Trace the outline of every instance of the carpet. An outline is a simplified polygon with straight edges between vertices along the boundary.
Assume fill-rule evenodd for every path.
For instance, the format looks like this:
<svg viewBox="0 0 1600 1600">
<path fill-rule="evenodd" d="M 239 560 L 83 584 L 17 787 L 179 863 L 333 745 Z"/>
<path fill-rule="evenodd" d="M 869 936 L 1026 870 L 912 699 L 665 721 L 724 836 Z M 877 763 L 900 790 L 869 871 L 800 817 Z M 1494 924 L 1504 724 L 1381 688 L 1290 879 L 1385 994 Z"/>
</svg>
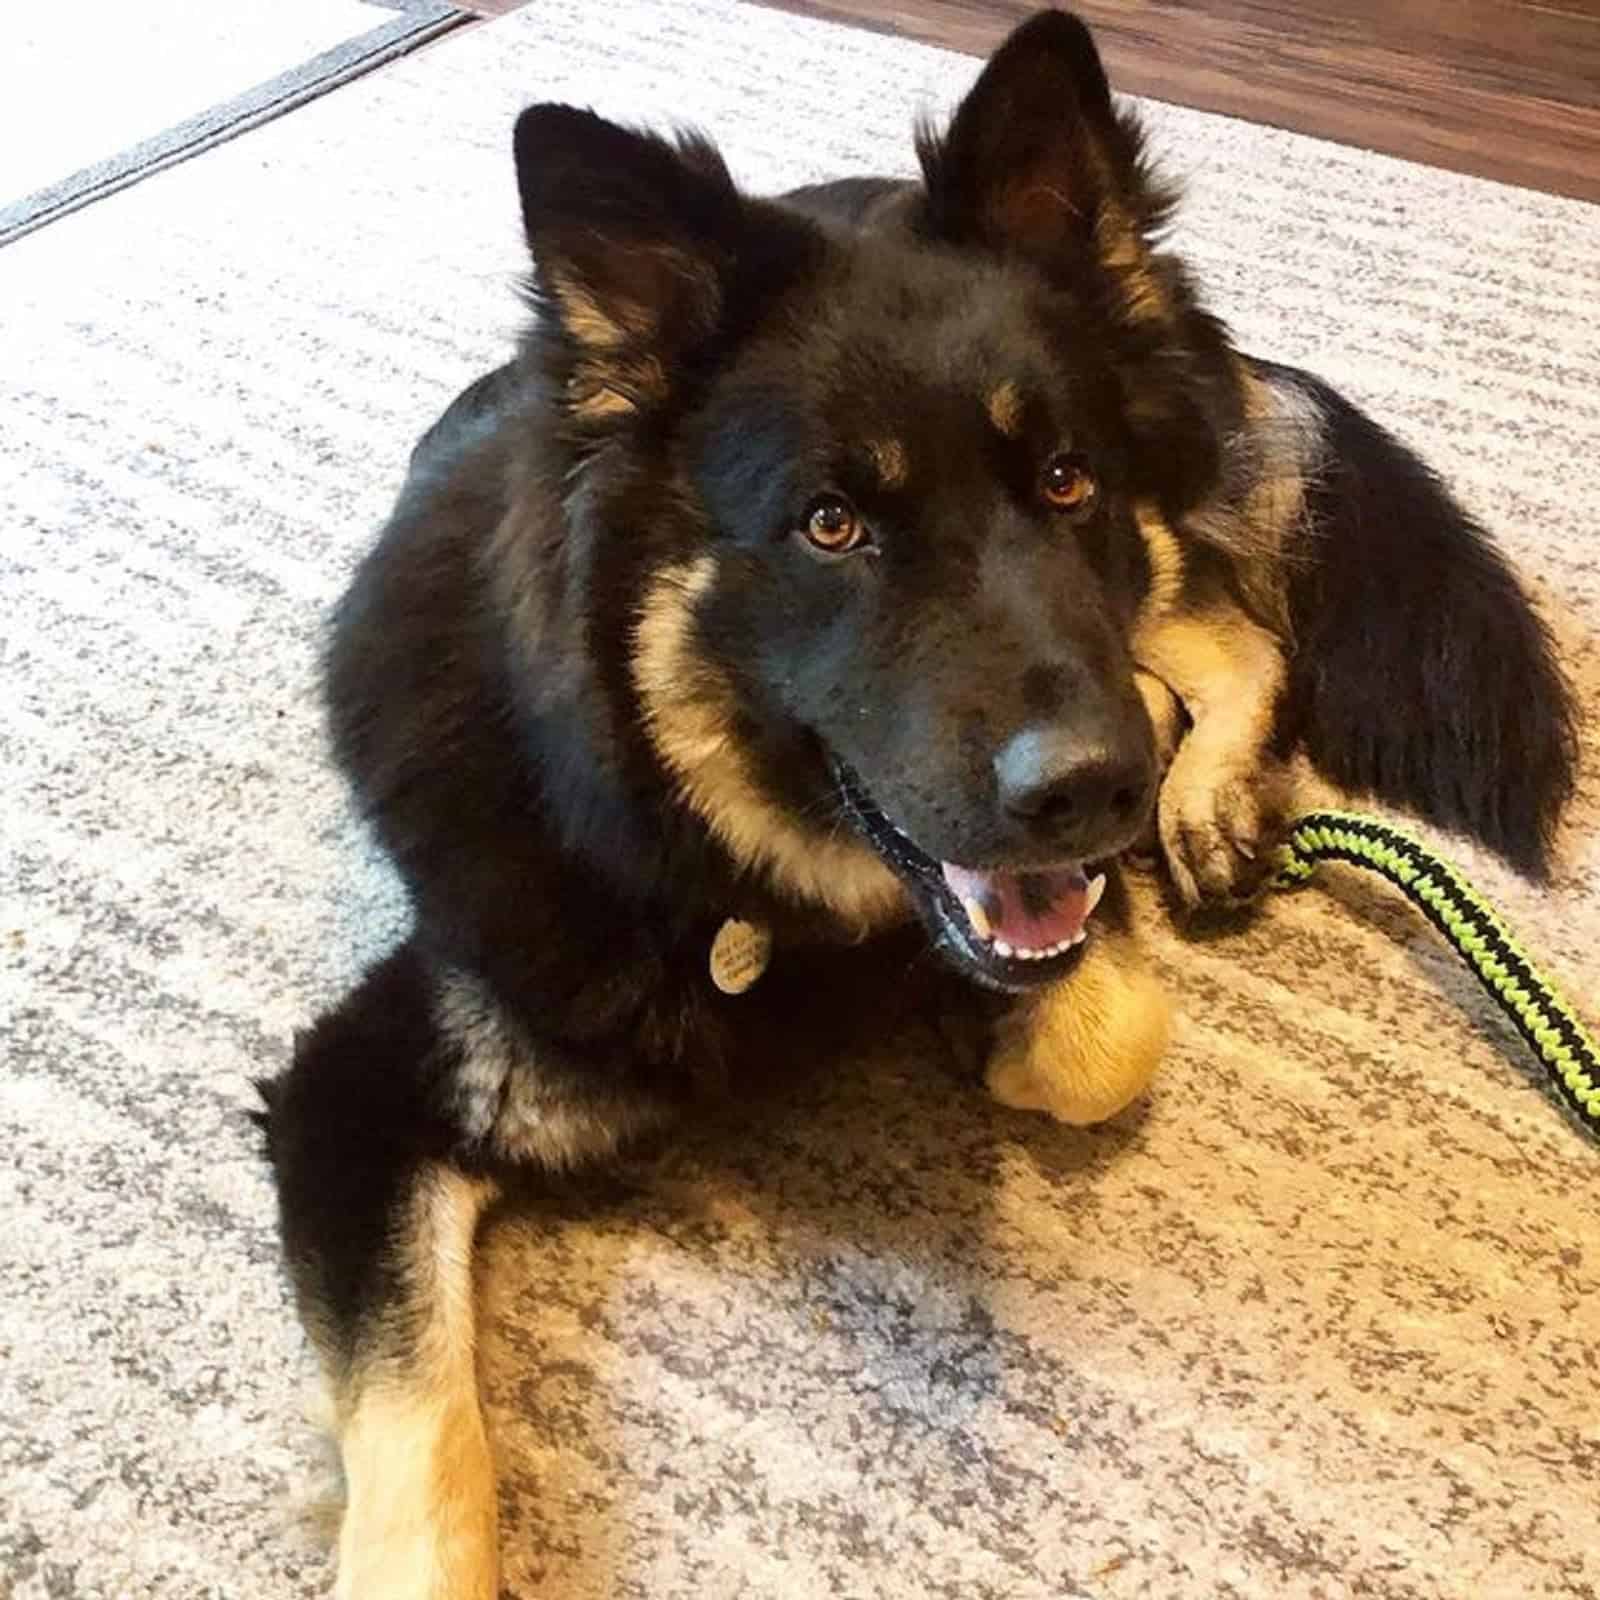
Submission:
<svg viewBox="0 0 1600 1600">
<path fill-rule="evenodd" d="M 508 1592 L 517 1596 L 788 1597 L 1589 1597 L 1599 1593 L 1600 1158 L 1544 1100 L 1510 1034 L 1421 922 L 1387 894 L 1350 879 L 1275 901 L 1243 932 L 1186 943 L 1143 908 L 1183 1012 L 1172 1057 L 1145 1107 L 1103 1130 L 1076 1134 L 988 1105 L 910 1037 L 820 1076 L 759 1125 L 735 1112 L 612 1185 L 590 1213 L 564 1202 L 496 1228 L 482 1268 L 485 1381 L 502 1472 Z M 322 758 L 312 676 L 319 621 L 389 503 L 413 438 L 459 385 L 502 354 L 519 320 L 510 119 L 531 96 L 567 96 L 628 117 L 692 116 L 723 138 L 737 174 L 757 186 L 908 163 L 912 114 L 950 103 L 975 70 L 964 58 L 715 0 L 550 0 L 444 42 L 0 250 L 0 680 L 0 1592 L 107 1600 L 318 1595 L 328 1568 L 295 1509 L 320 1460 L 300 1406 L 312 1369 L 276 1269 L 272 1197 L 243 1120 L 250 1076 L 281 1063 L 292 1030 L 398 935 L 403 911 Z M 1600 989 L 1600 211 L 1192 112 L 1150 107 L 1159 145 L 1191 186 L 1181 236 L 1248 347 L 1323 370 L 1429 455 L 1512 550 L 1554 617 L 1584 701 L 1586 762 L 1557 884 L 1539 894 L 1466 850 L 1465 862 L 1592 1015 Z"/>
<path fill-rule="evenodd" d="M 0 56 L 0 244 L 293 107 L 444 32 L 464 18 L 449 5 L 420 0 L 376 9 L 371 0 L 231 0 L 225 5 L 198 6 L 185 0 L 72 0 L 72 4 L 23 6 L 5 19 Z"/>
</svg>

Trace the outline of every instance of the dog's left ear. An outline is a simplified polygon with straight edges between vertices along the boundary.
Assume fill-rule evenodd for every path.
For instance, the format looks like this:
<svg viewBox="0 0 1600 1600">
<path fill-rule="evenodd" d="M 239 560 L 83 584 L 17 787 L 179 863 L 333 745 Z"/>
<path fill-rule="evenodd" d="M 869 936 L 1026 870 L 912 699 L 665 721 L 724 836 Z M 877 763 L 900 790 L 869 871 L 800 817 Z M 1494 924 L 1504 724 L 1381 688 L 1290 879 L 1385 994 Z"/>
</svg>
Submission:
<svg viewBox="0 0 1600 1600">
<path fill-rule="evenodd" d="M 941 138 L 925 128 L 917 143 L 926 181 L 928 230 L 953 244 L 976 244 L 1024 256 L 1049 273 L 1079 269 L 1092 257 L 1111 270 L 1135 270 L 1151 236 L 1166 219 L 1174 199 L 1146 166 L 1136 120 L 1113 105 L 1104 68 L 1090 31 L 1078 18 L 1061 11 L 1045 11 L 1018 27 L 992 56 Z"/>
<path fill-rule="evenodd" d="M 534 297 L 560 347 L 561 376 L 570 412 L 581 423 L 597 425 L 630 417 L 665 401 L 681 371 L 750 318 L 757 303 L 779 289 L 806 256 L 810 230 L 739 193 L 714 146 L 690 135 L 673 142 L 619 126 L 588 111 L 547 103 L 529 108 L 518 118 L 513 145 L 526 235 L 534 257 Z"/>
<path fill-rule="evenodd" d="M 1109 322 L 1108 354 L 1125 387 L 1125 414 L 1147 476 L 1143 487 L 1176 516 L 1210 490 L 1220 466 L 1220 435 L 1236 425 L 1242 400 L 1224 329 L 1205 311 L 1180 261 L 1157 244 L 1177 196 L 1151 172 L 1136 116 L 1113 102 L 1101 60 L 1087 26 L 1062 11 L 1044 11 L 1016 29 L 989 61 L 941 139 L 925 129 L 918 141 L 927 190 L 924 226 L 936 239 L 1025 259 L 1051 279 L 1085 293 Z"/>
</svg>

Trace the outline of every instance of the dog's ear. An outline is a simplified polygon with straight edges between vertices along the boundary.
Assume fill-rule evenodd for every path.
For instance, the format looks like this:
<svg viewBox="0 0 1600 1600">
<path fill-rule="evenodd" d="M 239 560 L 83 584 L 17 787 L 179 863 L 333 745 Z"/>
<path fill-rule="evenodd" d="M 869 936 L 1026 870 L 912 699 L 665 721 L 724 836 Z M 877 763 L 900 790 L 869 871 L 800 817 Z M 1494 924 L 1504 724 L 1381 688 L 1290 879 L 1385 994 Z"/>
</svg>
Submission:
<svg viewBox="0 0 1600 1600">
<path fill-rule="evenodd" d="M 666 400 L 678 371 L 751 316 L 753 300 L 777 289 L 806 253 L 771 210 L 740 195 L 714 146 L 690 134 L 673 142 L 618 126 L 588 111 L 547 103 L 524 110 L 515 127 L 514 148 L 524 226 L 534 261 L 533 291 L 536 304 L 563 347 L 563 380 L 573 416 L 591 424 L 631 416 Z"/>
<path fill-rule="evenodd" d="M 926 181 L 928 230 L 953 244 L 976 244 L 1023 255 L 1048 272 L 1082 269 L 1086 256 L 1097 256 L 1110 270 L 1135 270 L 1152 233 L 1164 222 L 1173 199 L 1146 166 L 1137 121 L 1113 104 L 1105 71 L 1090 31 L 1078 18 L 1060 11 L 1045 11 L 1018 27 L 992 56 L 941 138 L 924 127 L 917 145 Z"/>
<path fill-rule="evenodd" d="M 917 140 L 927 188 L 923 226 L 936 239 L 1026 259 L 1052 280 L 1069 286 L 1107 319 L 1107 350 L 1127 394 L 1126 416 L 1163 508 L 1175 516 L 1209 490 L 1221 463 L 1219 435 L 1237 424 L 1241 399 L 1225 332 L 1204 309 L 1180 260 L 1158 246 L 1177 197 L 1150 169 L 1137 116 L 1113 102 L 1100 56 L 1087 26 L 1064 11 L 1045 11 L 1018 27 L 989 61 L 941 139 L 925 128 Z"/>
</svg>

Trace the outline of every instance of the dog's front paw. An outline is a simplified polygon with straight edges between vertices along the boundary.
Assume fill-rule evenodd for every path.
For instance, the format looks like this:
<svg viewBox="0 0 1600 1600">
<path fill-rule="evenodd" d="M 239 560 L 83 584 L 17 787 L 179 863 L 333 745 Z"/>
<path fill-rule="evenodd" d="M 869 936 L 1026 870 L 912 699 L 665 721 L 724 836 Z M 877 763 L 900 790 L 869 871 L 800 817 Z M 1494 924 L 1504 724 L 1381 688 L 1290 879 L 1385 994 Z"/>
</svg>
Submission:
<svg viewBox="0 0 1600 1600">
<path fill-rule="evenodd" d="M 1164 1054 L 1170 1033 L 1171 1008 L 1167 995 L 1130 940 L 1120 935 L 1095 934 L 1075 972 L 1048 990 L 1020 1001 L 1000 1022 L 986 1077 L 990 1092 L 998 1102 L 1016 1109 L 1045 1111 L 1062 1122 L 1081 1126 L 1103 1121 L 1124 1108 L 1145 1088 Z"/>
<path fill-rule="evenodd" d="M 1237 905 L 1250 899 L 1264 886 L 1273 869 L 1273 856 L 1282 834 L 1287 797 L 1287 781 L 1276 763 L 1265 757 L 1242 761 L 1235 753 L 1214 751 L 1197 732 L 1179 748 L 1158 795 L 1157 820 L 1161 851 L 1179 898 L 1191 909 L 1206 905 Z"/>
</svg>

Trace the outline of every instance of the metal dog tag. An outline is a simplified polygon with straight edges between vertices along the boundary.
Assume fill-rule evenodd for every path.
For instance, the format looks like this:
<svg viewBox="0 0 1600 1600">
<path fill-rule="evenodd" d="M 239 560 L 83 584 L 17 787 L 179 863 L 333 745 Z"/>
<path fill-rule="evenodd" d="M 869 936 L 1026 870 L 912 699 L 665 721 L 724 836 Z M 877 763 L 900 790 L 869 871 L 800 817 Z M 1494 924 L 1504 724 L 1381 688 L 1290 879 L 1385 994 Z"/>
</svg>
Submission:
<svg viewBox="0 0 1600 1600">
<path fill-rule="evenodd" d="M 710 972 L 713 983 L 723 994 L 734 995 L 745 992 L 762 976 L 770 961 L 773 940 L 770 928 L 731 917 L 722 924 L 713 941 L 710 953 Z"/>
</svg>

